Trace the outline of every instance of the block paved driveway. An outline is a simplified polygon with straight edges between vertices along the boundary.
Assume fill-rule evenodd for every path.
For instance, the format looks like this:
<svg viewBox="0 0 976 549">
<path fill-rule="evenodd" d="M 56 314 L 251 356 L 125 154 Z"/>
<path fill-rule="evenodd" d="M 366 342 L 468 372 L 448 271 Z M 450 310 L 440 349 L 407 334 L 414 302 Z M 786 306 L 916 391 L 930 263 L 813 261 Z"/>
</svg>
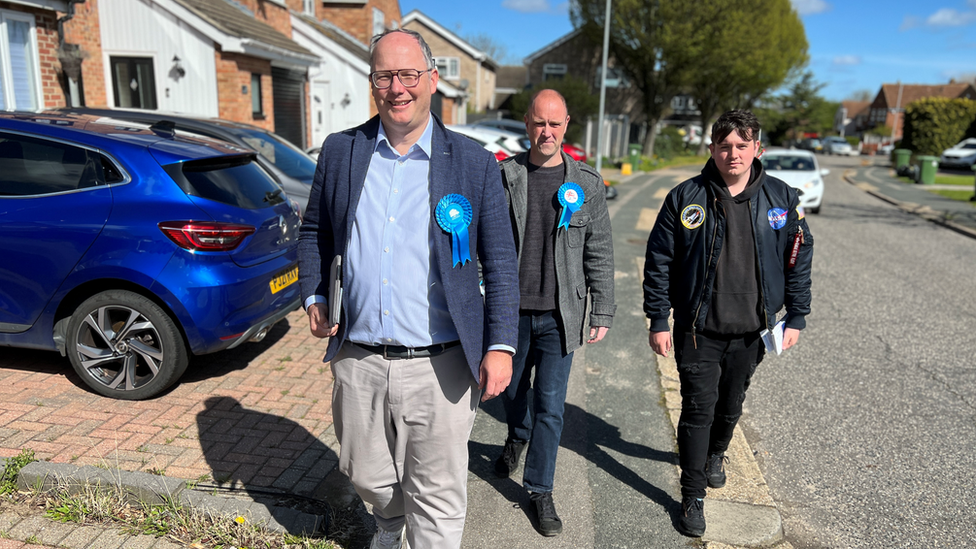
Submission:
<svg viewBox="0 0 976 549">
<path fill-rule="evenodd" d="M 331 399 L 332 377 L 328 365 L 322 362 L 327 341 L 314 338 L 308 331 L 306 314 L 300 309 L 281 320 L 261 343 L 246 343 L 233 350 L 192 358 L 184 377 L 166 393 L 148 401 L 119 401 L 99 396 L 83 385 L 67 359 L 57 353 L 0 347 L 0 458 L 17 455 L 24 449 L 33 450 L 38 460 L 151 472 L 175 478 L 279 490 L 297 494 L 311 494 L 337 463 L 336 444 L 332 428 Z"/>
</svg>

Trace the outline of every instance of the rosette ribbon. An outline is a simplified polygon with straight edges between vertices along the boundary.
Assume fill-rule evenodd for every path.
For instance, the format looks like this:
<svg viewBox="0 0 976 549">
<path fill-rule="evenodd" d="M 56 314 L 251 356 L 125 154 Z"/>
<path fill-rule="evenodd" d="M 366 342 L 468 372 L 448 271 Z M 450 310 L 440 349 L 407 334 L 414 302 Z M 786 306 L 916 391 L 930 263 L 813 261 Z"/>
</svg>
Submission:
<svg viewBox="0 0 976 549">
<path fill-rule="evenodd" d="M 567 182 L 562 185 L 557 192 L 557 198 L 560 204 L 563 208 L 561 212 L 557 228 L 564 228 L 568 230 L 572 214 L 579 210 L 584 202 L 585 198 L 583 189 L 577 184 L 572 182 Z"/>
<path fill-rule="evenodd" d="M 468 227 L 472 220 L 473 215 L 471 203 L 460 194 L 450 194 L 443 197 L 439 202 L 435 210 L 435 217 L 438 224 L 443 230 L 452 235 L 452 254 L 453 266 L 463 265 L 471 260 L 469 245 Z"/>
</svg>

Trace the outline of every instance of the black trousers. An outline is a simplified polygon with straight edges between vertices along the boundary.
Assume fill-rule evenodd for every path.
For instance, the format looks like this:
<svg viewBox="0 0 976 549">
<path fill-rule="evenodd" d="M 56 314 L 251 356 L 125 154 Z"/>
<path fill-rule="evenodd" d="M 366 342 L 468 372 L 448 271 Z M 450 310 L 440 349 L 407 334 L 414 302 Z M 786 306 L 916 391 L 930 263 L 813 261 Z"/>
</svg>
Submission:
<svg viewBox="0 0 976 549">
<path fill-rule="evenodd" d="M 758 333 L 726 337 L 722 336 L 707 336 L 697 333 L 693 341 L 691 333 L 675 329 L 674 345 L 682 399 L 682 408 L 677 433 L 681 473 L 680 480 L 682 497 L 704 498 L 706 491 L 705 463 L 709 454 L 722 453 L 727 450 L 735 427 L 741 415 L 746 391 L 757 366 L 764 356 L 765 348 Z"/>
</svg>

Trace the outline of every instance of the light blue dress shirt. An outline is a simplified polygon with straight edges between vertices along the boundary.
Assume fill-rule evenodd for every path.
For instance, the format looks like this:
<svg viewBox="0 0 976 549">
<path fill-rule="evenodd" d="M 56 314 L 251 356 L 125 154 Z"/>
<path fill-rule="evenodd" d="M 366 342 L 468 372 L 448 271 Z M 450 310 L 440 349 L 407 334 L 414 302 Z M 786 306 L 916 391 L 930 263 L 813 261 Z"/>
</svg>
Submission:
<svg viewBox="0 0 976 549">
<path fill-rule="evenodd" d="M 343 264 L 343 297 L 348 325 L 347 340 L 368 345 L 401 345 L 412 348 L 457 341 L 459 337 L 449 313 L 441 278 L 432 253 L 434 231 L 442 231 L 433 218 L 430 203 L 429 170 L 432 142 L 433 119 L 429 118 L 423 134 L 403 156 L 391 146 L 381 123 L 354 220 Z M 306 300 L 305 306 L 328 300 L 316 294 Z M 515 352 L 511 346 L 495 344 L 487 349 Z"/>
</svg>

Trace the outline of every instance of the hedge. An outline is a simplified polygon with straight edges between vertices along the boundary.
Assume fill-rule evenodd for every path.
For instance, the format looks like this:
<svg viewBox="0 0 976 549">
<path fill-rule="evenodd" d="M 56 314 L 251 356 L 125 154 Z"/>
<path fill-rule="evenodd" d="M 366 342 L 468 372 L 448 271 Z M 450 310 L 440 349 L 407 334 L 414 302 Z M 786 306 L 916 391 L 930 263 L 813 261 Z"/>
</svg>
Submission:
<svg viewBox="0 0 976 549">
<path fill-rule="evenodd" d="M 976 101 L 965 99 L 933 98 L 923 98 L 909 104 L 906 108 L 901 147 L 912 151 L 917 155 L 940 155 L 945 149 L 949 148 L 968 137 L 976 137 Z"/>
</svg>

